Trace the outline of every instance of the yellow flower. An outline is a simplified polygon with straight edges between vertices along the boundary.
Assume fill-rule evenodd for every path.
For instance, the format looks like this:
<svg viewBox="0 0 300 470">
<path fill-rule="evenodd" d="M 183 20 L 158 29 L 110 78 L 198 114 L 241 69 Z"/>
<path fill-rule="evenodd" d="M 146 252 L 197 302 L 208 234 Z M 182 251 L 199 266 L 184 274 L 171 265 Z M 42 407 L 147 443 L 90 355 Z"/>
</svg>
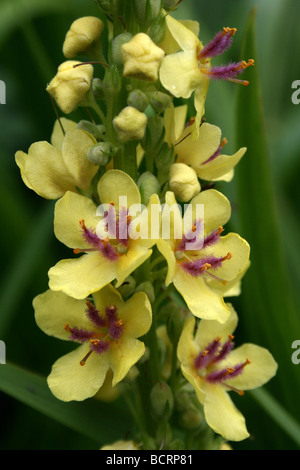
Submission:
<svg viewBox="0 0 300 470">
<path fill-rule="evenodd" d="M 76 125 L 73 121 L 62 118 L 60 119 L 65 131 L 64 135 L 57 120 L 51 137 L 51 144 L 45 141 L 36 142 L 31 145 L 27 154 L 22 151 L 18 151 L 15 156 L 16 162 L 21 171 L 21 176 L 25 184 L 31 189 L 41 196 L 48 199 L 57 199 L 61 197 L 68 191 L 72 191 L 77 192 L 77 187 L 86 192 L 89 188 L 92 178 L 96 174 L 98 167 L 86 159 L 87 150 L 96 143 L 95 138 L 90 134 L 82 130 L 76 129 Z"/>
<path fill-rule="evenodd" d="M 112 386 L 115 387 L 126 375 L 134 364 L 141 358 L 145 351 L 145 345 L 136 338 L 145 335 L 151 326 L 152 318 L 151 305 L 146 295 L 141 292 L 137 293 L 127 301 L 123 301 L 117 290 L 112 285 L 108 285 L 101 290 L 93 294 L 92 299 L 78 300 L 70 297 L 63 293 L 49 290 L 37 296 L 33 302 L 37 325 L 47 334 L 65 340 L 70 340 L 81 344 L 78 348 L 65 355 L 56 361 L 47 380 L 50 389 L 54 395 L 62 401 L 81 400 L 94 396 L 102 386 L 110 369 L 113 373 Z"/>
<path fill-rule="evenodd" d="M 113 124 L 115 129 L 116 130 L 121 141 L 124 142 L 132 140 L 139 140 L 143 138 L 147 123 L 147 115 L 139 111 L 135 108 L 130 106 L 126 106 L 113 120 Z"/>
<path fill-rule="evenodd" d="M 154 82 L 158 80 L 158 71 L 162 60 L 164 56 L 164 51 L 155 44 L 147 34 L 143 33 L 138 33 L 129 41 L 122 45 L 122 56 L 124 67 L 124 76 Z"/>
<path fill-rule="evenodd" d="M 230 441 L 241 441 L 249 436 L 243 416 L 235 406 L 227 392 L 234 391 L 243 396 L 244 390 L 250 390 L 262 386 L 276 374 L 277 365 L 269 351 L 259 346 L 247 343 L 234 350 L 233 334 L 238 322 L 238 317 L 230 304 L 230 315 L 227 321 L 221 326 L 219 322 L 213 321 L 201 320 L 197 330 L 194 335 L 195 318 L 191 317 L 187 320 L 178 344 L 177 352 L 183 375 L 194 388 L 200 402 L 204 408 L 204 412 L 207 423 L 214 431 Z"/>
<path fill-rule="evenodd" d="M 201 188 L 197 175 L 194 169 L 190 167 L 184 163 L 177 163 L 177 162 L 170 166 L 169 182 L 170 188 L 174 193 L 176 198 L 184 202 L 186 202 L 190 200 L 200 192 Z"/>
<path fill-rule="evenodd" d="M 162 236 L 157 242 L 157 247 L 168 262 L 168 271 L 166 281 L 166 286 L 173 282 L 175 287 L 181 294 L 186 302 L 189 309 L 195 316 L 207 319 L 217 320 L 223 323 L 227 320 L 230 312 L 223 299 L 224 290 L 215 288 L 216 282 L 223 286 L 228 282 L 237 280 L 248 263 L 250 249 L 248 243 L 236 233 L 230 233 L 222 237 L 223 226 L 229 220 L 231 213 L 230 203 L 224 195 L 215 190 L 205 190 L 190 201 L 183 218 L 180 209 L 172 192 L 166 192 L 166 202 L 162 214 Z M 165 231 L 171 220 L 171 227 L 170 234 Z M 204 208 L 204 216 L 200 209 Z"/>
<path fill-rule="evenodd" d="M 88 16 L 86 17 L 82 17 L 74 21 L 66 35 L 65 40 L 63 44 L 63 53 L 66 58 L 71 58 L 75 57 L 79 54 L 87 51 L 95 42 L 99 40 L 102 34 L 104 27 L 104 23 L 97 17 Z"/>
<path fill-rule="evenodd" d="M 69 60 L 62 63 L 58 68 L 58 72 L 48 85 L 46 89 L 49 94 L 55 99 L 59 107 L 64 113 L 68 114 L 74 110 L 86 96 L 90 89 L 93 76 L 93 66 L 89 64 L 84 64 L 78 61 Z"/>
<path fill-rule="evenodd" d="M 231 45 L 232 37 L 236 33 L 236 28 L 224 28 L 204 47 L 202 43 L 194 33 L 180 22 L 168 15 L 167 14 L 166 19 L 167 28 L 179 46 L 181 50 L 165 56 L 160 67 L 160 80 L 164 88 L 178 98 L 189 98 L 194 91 L 194 104 L 196 111 L 195 127 L 193 129 L 193 137 L 197 138 L 201 119 L 204 113 L 204 107 L 210 79 L 223 79 L 233 81 L 239 81 L 236 77 L 247 67 L 254 64 L 253 59 L 247 62 L 243 61 L 225 66 L 215 67 L 211 67 L 210 59 L 224 52 Z M 245 85 L 249 82 L 241 82 Z"/>
<path fill-rule="evenodd" d="M 193 131 L 195 124 L 187 126 L 185 126 L 186 106 L 175 107 L 171 106 L 165 113 L 164 119 L 166 130 L 166 140 L 169 145 L 173 145 L 177 158 L 176 162 L 183 163 L 192 167 L 196 172 L 199 178 L 204 180 L 215 181 L 221 180 L 230 181 L 234 175 L 234 166 L 238 163 L 247 150 L 244 146 L 232 155 L 223 154 L 222 150 L 227 142 L 225 138 L 221 140 L 221 129 L 214 125 L 208 123 L 204 123 L 200 126 L 197 139 L 193 139 Z"/>
<path fill-rule="evenodd" d="M 100 289 L 117 278 L 117 287 L 121 285 L 127 277 L 149 257 L 153 254 L 151 248 L 155 243 L 157 239 L 147 238 L 148 216 L 150 221 L 152 204 L 159 204 L 158 195 L 153 195 L 150 200 L 147 211 L 142 211 L 139 189 L 129 175 L 119 170 L 108 170 L 98 183 L 98 194 L 104 210 L 102 214 L 96 215 L 97 208 L 92 200 L 84 196 L 69 192 L 56 203 L 54 223 L 55 236 L 63 243 L 73 249 L 75 253 L 85 253 L 78 258 L 62 260 L 49 270 L 49 285 L 52 290 L 64 292 L 68 295 L 81 299 Z M 145 234 L 139 232 L 139 226 L 144 226 Z M 146 217 L 143 221 L 144 213 Z M 108 223 L 109 227 L 105 227 Z"/>
</svg>

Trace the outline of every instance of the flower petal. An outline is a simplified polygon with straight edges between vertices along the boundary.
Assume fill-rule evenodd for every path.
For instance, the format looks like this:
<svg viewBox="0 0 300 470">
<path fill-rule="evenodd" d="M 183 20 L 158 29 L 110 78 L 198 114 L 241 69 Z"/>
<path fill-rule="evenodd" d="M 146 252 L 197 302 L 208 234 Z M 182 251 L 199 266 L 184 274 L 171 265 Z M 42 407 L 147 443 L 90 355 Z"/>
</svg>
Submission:
<svg viewBox="0 0 300 470">
<path fill-rule="evenodd" d="M 48 273 L 49 277 L 49 286 L 52 290 L 61 291 L 72 297 L 79 299 L 83 299 L 97 291 L 112 281 L 116 276 L 116 264 L 106 259 L 98 252 L 83 254 L 82 256 L 76 259 L 67 259 L 59 261 L 55 266 L 50 269 Z"/>
<path fill-rule="evenodd" d="M 124 321 L 125 329 L 124 334 L 130 337 L 137 338 L 147 333 L 150 328 L 152 321 L 152 312 L 151 305 L 147 296 L 144 292 L 137 292 L 128 300 L 124 304 L 120 313 L 120 318 Z"/>
<path fill-rule="evenodd" d="M 60 120 L 55 121 L 50 141 L 52 145 L 61 151 L 64 138 L 67 131 L 75 129 L 77 127 L 77 123 L 71 120 L 61 116 Z M 63 133 L 61 126 L 63 127 L 64 131 Z"/>
<path fill-rule="evenodd" d="M 197 46 L 201 48 L 201 43 L 196 35 L 181 22 L 175 19 L 169 15 L 166 15 L 165 20 L 166 18 L 166 24 L 171 34 L 179 45 L 185 52 L 190 50 L 195 52 L 197 50 Z"/>
<path fill-rule="evenodd" d="M 35 312 L 35 319 L 38 326 L 47 334 L 64 340 L 68 340 L 71 334 L 63 328 L 67 322 L 71 327 L 74 326 L 85 329 L 89 329 L 91 325 L 85 313 L 86 308 L 86 304 L 85 300 L 78 300 L 68 296 L 62 292 L 56 292 L 49 290 L 35 297 L 33 301 L 33 305 Z"/>
<path fill-rule="evenodd" d="M 194 339 L 194 333 L 195 325 L 196 321 L 194 316 L 190 316 L 186 321 L 178 343 L 177 352 L 177 356 L 179 360 L 182 365 L 187 366 L 191 364 L 196 356 L 197 356 L 199 352 L 199 348 Z"/>
<path fill-rule="evenodd" d="M 220 192 L 213 189 L 211 189 L 202 192 L 193 198 L 190 204 L 192 204 L 194 212 L 196 218 L 196 210 L 197 204 L 203 204 L 204 210 L 204 235 L 209 234 L 220 227 L 226 224 L 230 218 L 231 214 L 231 208 L 229 200 Z"/>
<path fill-rule="evenodd" d="M 103 175 L 98 184 L 98 193 L 102 204 L 108 204 L 114 202 L 116 209 L 119 209 L 119 205 L 120 197 L 127 197 L 127 208 L 129 209 L 131 205 L 140 204 L 141 202 L 140 194 L 137 186 L 132 178 L 126 173 L 122 171 L 118 170 L 109 170 Z"/>
<path fill-rule="evenodd" d="M 47 199 L 57 199 L 62 196 L 68 190 L 75 191 L 75 186 L 74 181 L 69 172 L 63 160 L 61 152 L 46 141 L 40 141 L 32 144 L 29 148 L 28 155 L 17 152 L 16 157 L 16 163 L 20 166 L 22 179 L 27 186 L 41 196 Z"/>
<path fill-rule="evenodd" d="M 133 365 L 137 363 L 140 358 L 142 357 L 145 352 L 145 345 L 140 341 L 136 339 L 132 338 L 127 338 L 117 344 L 112 345 L 109 351 L 109 359 L 111 367 L 113 371 L 114 375 L 112 383 L 113 387 L 119 383 L 127 374 Z"/>
<path fill-rule="evenodd" d="M 222 176 L 224 175 L 226 176 L 241 159 L 247 150 L 244 146 L 243 148 L 239 149 L 236 153 L 230 156 L 226 155 L 220 155 L 210 162 L 204 164 L 197 168 L 196 171 L 199 177 L 205 180 L 222 180 Z"/>
<path fill-rule="evenodd" d="M 80 366 L 80 362 L 90 350 L 88 344 L 84 344 L 75 350 L 63 356 L 54 363 L 50 374 L 47 379 L 48 384 L 51 391 L 57 398 L 63 401 L 68 402 L 73 400 L 78 401 L 82 401 L 95 395 L 103 384 L 109 366 L 106 353 L 99 355 L 96 353 L 92 353 L 86 362 L 84 366 Z"/>
<path fill-rule="evenodd" d="M 198 64 L 194 50 L 187 52 L 179 52 L 165 57 L 162 62 L 160 69 L 160 80 L 164 88 L 168 90 L 175 97 L 189 98 L 194 90 L 196 89 L 202 79 L 202 75 L 198 68 Z"/>
<path fill-rule="evenodd" d="M 185 126 L 188 107 L 185 105 L 178 106 L 176 107 L 171 103 L 170 107 L 165 110 L 164 116 L 165 136 L 165 140 L 170 146 L 176 142 L 181 136 L 184 130 L 184 126 Z"/>
<path fill-rule="evenodd" d="M 226 304 L 230 311 L 230 314 L 228 318 L 225 323 L 221 324 L 217 321 L 211 320 L 200 320 L 198 328 L 196 333 L 195 340 L 201 351 L 217 337 L 221 337 L 224 342 L 227 340 L 228 336 L 233 333 L 237 326 L 238 322 L 238 317 L 232 305 L 227 303 Z"/>
<path fill-rule="evenodd" d="M 205 249 L 205 256 L 211 254 L 217 258 L 225 257 L 229 252 L 231 255 L 230 259 L 224 260 L 219 268 L 214 269 L 210 269 L 207 271 L 226 281 L 231 281 L 237 277 L 245 268 L 249 260 L 250 248 L 249 244 L 241 237 L 235 233 L 229 233 L 228 235 L 219 238 L 218 242 L 216 244 Z"/>
<path fill-rule="evenodd" d="M 168 271 L 165 283 L 167 287 L 173 280 L 175 276 L 176 268 L 176 259 L 173 251 L 169 243 L 165 240 L 158 240 L 157 245 L 157 247 L 160 252 L 164 257 L 166 260 L 168 264 Z"/>
<path fill-rule="evenodd" d="M 83 219 L 87 228 L 95 230 L 98 223 L 101 219 L 95 215 L 97 208 L 91 199 L 73 192 L 68 192 L 59 200 L 58 200 L 55 206 L 54 227 L 55 236 L 63 243 L 70 248 L 78 248 L 83 249 L 89 247 L 83 236 L 79 222 Z"/>
<path fill-rule="evenodd" d="M 240 441 L 250 436 L 247 430 L 244 417 L 236 407 L 228 394 L 221 385 L 213 385 L 203 382 L 203 390 L 205 394 L 204 409 L 205 417 L 208 424 L 215 432 L 222 435 L 226 439 L 233 441 Z"/>
<path fill-rule="evenodd" d="M 66 132 L 62 145 L 62 151 L 63 159 L 69 171 L 73 178 L 76 186 L 83 190 L 88 190 L 92 179 L 98 170 L 98 166 L 90 162 L 87 158 L 87 152 L 89 148 L 97 143 L 96 139 L 91 134 L 79 129 L 74 129 Z"/>
<path fill-rule="evenodd" d="M 138 243 L 132 243 L 132 247 L 130 247 L 127 253 L 122 255 L 118 258 L 117 269 L 117 282 L 116 287 L 119 287 L 129 275 L 150 257 L 152 253 L 152 250 L 139 246 Z"/>
<path fill-rule="evenodd" d="M 272 355 L 267 349 L 250 343 L 247 343 L 231 351 L 227 359 L 227 361 L 233 366 L 237 364 L 242 363 L 248 358 L 250 362 L 243 370 L 242 374 L 228 381 L 228 384 L 242 390 L 250 390 L 262 386 L 272 378 L 276 374 L 277 368 L 277 364 Z"/>
<path fill-rule="evenodd" d="M 184 271 L 180 268 L 178 268 L 173 281 L 174 285 L 183 297 L 189 309 L 195 316 L 209 320 L 216 320 L 221 323 L 226 322 L 229 316 L 230 311 L 223 300 L 222 295 L 208 286 L 203 278 L 199 277 L 194 277 Z"/>
<path fill-rule="evenodd" d="M 199 129 L 199 135 L 196 141 L 193 139 L 191 133 L 193 128 L 189 126 L 183 131 L 182 135 L 178 139 L 180 143 L 175 144 L 175 151 L 177 155 L 177 161 L 185 163 L 193 167 L 197 171 L 201 164 L 210 158 L 217 150 L 219 146 L 221 138 L 221 129 L 214 125 L 207 123 L 203 123 Z"/>
</svg>

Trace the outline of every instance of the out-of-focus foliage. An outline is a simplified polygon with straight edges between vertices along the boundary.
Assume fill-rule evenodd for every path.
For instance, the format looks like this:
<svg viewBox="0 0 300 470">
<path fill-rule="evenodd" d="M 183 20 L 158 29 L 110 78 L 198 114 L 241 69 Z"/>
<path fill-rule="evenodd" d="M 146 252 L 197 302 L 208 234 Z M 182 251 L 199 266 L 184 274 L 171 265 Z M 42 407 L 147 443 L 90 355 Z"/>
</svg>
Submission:
<svg viewBox="0 0 300 470">
<path fill-rule="evenodd" d="M 55 239 L 52 228 L 53 204 L 38 197 L 23 184 L 13 156 L 17 150 L 27 150 L 33 141 L 49 140 L 55 116 L 51 102 L 45 88 L 63 59 L 62 44 L 66 33 L 72 21 L 80 16 L 99 15 L 96 4 L 91 0 L 2 0 L 0 4 L 0 79 L 6 83 L 6 105 L 0 105 L 0 198 L 2 263 L 0 301 L 0 339 L 6 342 L 8 361 L 45 377 L 55 359 L 67 350 L 67 346 L 47 337 L 36 326 L 33 315 L 32 298 L 47 288 L 47 270 L 64 256 L 65 250 Z M 280 258 L 284 260 L 289 288 L 274 292 L 281 299 L 282 311 L 276 310 L 276 330 L 274 324 L 274 313 L 262 307 L 273 303 L 265 303 L 264 292 L 272 293 L 271 279 L 277 274 L 272 272 L 260 278 L 261 300 L 253 298 L 253 309 L 260 303 L 260 310 L 253 312 L 253 321 L 249 320 L 251 313 L 251 293 L 235 301 L 239 311 L 239 342 L 256 342 L 269 348 L 280 364 L 277 378 L 267 388 L 282 408 L 300 423 L 300 404 L 297 399 L 300 382 L 300 365 L 291 364 L 292 342 L 300 337 L 300 255 L 298 239 L 300 228 L 299 204 L 300 200 L 300 134 L 298 130 L 300 107 L 291 103 L 292 82 L 300 78 L 300 65 L 295 52 L 300 40 L 300 31 L 297 24 L 300 12 L 298 0 L 214 0 L 208 1 L 184 0 L 174 17 L 197 19 L 200 23 L 200 38 L 206 44 L 223 25 L 238 28 L 233 45 L 223 58 L 234 61 L 240 58 L 243 36 L 248 18 L 253 8 L 257 7 L 256 16 L 257 72 L 251 79 L 260 80 L 268 151 L 267 167 L 274 196 L 278 233 L 271 232 L 268 218 L 257 220 L 255 210 L 241 216 L 254 227 L 259 223 L 259 233 L 265 229 L 264 246 L 251 245 L 252 252 L 260 254 L 261 260 L 255 260 L 254 270 L 266 262 L 272 271 L 272 259 Z M 0 434 L 0 449 L 96 449 L 102 441 L 96 430 L 93 437 L 70 427 L 65 420 L 56 421 L 58 414 L 45 414 L 22 403 L 22 397 L 27 405 L 26 396 L 0 393 L 2 418 Z M 245 414 L 251 438 L 232 447 L 239 449 L 297 449 L 296 441 L 265 410 L 266 395 L 253 397 L 249 392 L 242 397 L 236 397 L 239 407 Z M 228 140 L 228 152 L 237 148 L 237 129 L 242 126 L 246 130 L 252 126 L 256 118 L 255 111 L 248 112 L 249 101 L 243 111 L 239 108 L 239 125 L 236 126 L 238 84 L 211 82 L 208 95 L 205 116 L 208 122 L 220 126 Z M 247 175 L 242 169 L 235 174 L 240 180 L 218 186 L 230 199 L 233 206 L 232 226 L 240 225 L 239 203 L 240 187 Z M 248 197 L 256 200 L 265 193 L 260 186 L 262 179 L 257 175 L 257 182 L 252 180 Z M 289 324 L 284 305 L 294 301 L 295 305 L 293 324 Z M 280 238 L 280 253 L 272 253 L 272 235 Z M 293 433 L 295 431 L 285 414 L 276 413 Z M 256 117 L 261 126 L 259 108 Z M 282 333 L 284 340 L 274 334 Z M 247 239 L 249 233 L 240 233 Z M 256 144 L 262 146 L 259 137 Z"/>
</svg>

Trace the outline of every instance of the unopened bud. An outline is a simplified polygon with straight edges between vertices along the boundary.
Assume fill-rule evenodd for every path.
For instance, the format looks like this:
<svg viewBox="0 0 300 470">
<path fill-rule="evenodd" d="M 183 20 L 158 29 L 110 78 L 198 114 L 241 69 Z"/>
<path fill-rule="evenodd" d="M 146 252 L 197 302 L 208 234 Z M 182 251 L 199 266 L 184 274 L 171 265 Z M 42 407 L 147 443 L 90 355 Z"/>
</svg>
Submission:
<svg viewBox="0 0 300 470">
<path fill-rule="evenodd" d="M 162 418 L 167 419 L 171 414 L 173 408 L 174 402 L 172 391 L 170 387 L 166 383 L 161 381 L 155 384 L 150 393 L 150 399 L 153 411 L 158 418 Z"/>
<path fill-rule="evenodd" d="M 178 0 L 163 0 L 163 8 L 167 9 L 165 10 L 170 10 L 175 7 L 178 2 Z"/>
<path fill-rule="evenodd" d="M 111 157 L 115 154 L 116 150 L 115 146 L 109 142 L 100 142 L 90 147 L 87 153 L 87 159 L 91 162 L 97 165 L 104 166 L 110 161 Z"/>
<path fill-rule="evenodd" d="M 149 103 L 149 100 L 147 96 L 141 90 L 137 89 L 135 89 L 129 93 L 127 100 L 127 104 L 137 109 L 141 112 L 145 111 Z"/>
<path fill-rule="evenodd" d="M 152 283 L 149 281 L 144 281 L 137 286 L 135 290 L 137 292 L 144 292 L 147 296 L 150 302 L 153 303 L 155 299 L 154 289 Z"/>
<path fill-rule="evenodd" d="M 89 64 L 81 64 L 81 62 L 75 61 L 65 61 L 58 67 L 58 71 L 56 75 L 47 86 L 46 90 L 56 101 L 62 111 L 67 114 L 73 111 L 85 97 L 90 89 L 93 76 L 93 67 Z"/>
<path fill-rule="evenodd" d="M 136 19 L 138 23 L 145 25 L 151 24 L 156 17 L 159 13 L 161 9 L 161 0 L 134 0 L 135 4 Z"/>
<path fill-rule="evenodd" d="M 102 84 L 102 88 L 104 95 L 105 99 L 109 96 L 115 96 L 121 89 L 121 77 L 118 68 L 114 65 L 107 69 L 106 69 L 104 77 Z"/>
<path fill-rule="evenodd" d="M 154 82 L 158 80 L 158 71 L 163 58 L 166 53 L 156 45 L 146 33 L 138 33 L 128 42 L 122 46 L 122 55 L 124 67 L 124 71 L 123 72 L 124 76 Z"/>
<path fill-rule="evenodd" d="M 141 197 L 141 201 L 146 207 L 150 201 L 150 197 L 154 194 L 158 194 L 160 190 L 160 186 L 156 177 L 150 172 L 144 172 L 139 178 L 137 182 L 137 185 L 140 191 Z"/>
<path fill-rule="evenodd" d="M 122 46 L 128 42 L 133 38 L 132 34 L 128 32 L 124 32 L 115 37 L 112 41 L 111 49 L 112 57 L 112 62 L 119 67 L 123 65 L 122 52 Z"/>
<path fill-rule="evenodd" d="M 170 169 L 170 177 L 169 182 L 171 191 L 173 191 L 177 199 L 187 203 L 190 200 L 200 192 L 201 188 L 197 175 L 194 169 L 183 163 L 174 163 Z"/>
<path fill-rule="evenodd" d="M 121 141 L 124 142 L 132 140 L 138 140 L 142 139 L 144 135 L 147 122 L 147 116 L 139 111 L 135 107 L 127 106 L 122 110 L 118 116 L 113 119 L 113 123 L 115 130 L 116 130 Z"/>
<path fill-rule="evenodd" d="M 157 91 L 150 94 L 150 103 L 153 108 L 158 112 L 160 112 L 164 111 L 171 106 L 172 102 L 172 98 L 167 94 L 162 92 Z"/>
<path fill-rule="evenodd" d="M 118 288 L 118 290 L 123 298 L 126 298 L 133 294 L 135 290 L 136 284 L 136 282 L 133 276 L 130 276 L 125 279 L 125 280 Z"/>
<path fill-rule="evenodd" d="M 92 90 L 95 98 L 98 99 L 104 99 L 103 84 L 102 80 L 98 78 L 94 78 L 92 81 Z"/>
<path fill-rule="evenodd" d="M 101 136 L 100 130 L 99 129 L 97 125 L 87 120 L 82 120 L 77 123 L 77 128 L 80 129 L 84 130 L 94 136 L 96 140 L 100 140 Z"/>
<path fill-rule="evenodd" d="M 82 53 L 86 52 L 95 42 L 99 40 L 102 34 L 104 28 L 104 24 L 99 18 L 91 16 L 87 16 L 78 19 L 73 22 L 66 36 L 63 46 L 63 53 L 66 58 L 73 58 Z"/>
<path fill-rule="evenodd" d="M 190 409 L 181 414 L 179 419 L 180 423 L 184 429 L 191 430 L 193 430 L 202 426 L 203 422 L 203 418 L 201 412 L 199 411 L 194 410 Z"/>
</svg>

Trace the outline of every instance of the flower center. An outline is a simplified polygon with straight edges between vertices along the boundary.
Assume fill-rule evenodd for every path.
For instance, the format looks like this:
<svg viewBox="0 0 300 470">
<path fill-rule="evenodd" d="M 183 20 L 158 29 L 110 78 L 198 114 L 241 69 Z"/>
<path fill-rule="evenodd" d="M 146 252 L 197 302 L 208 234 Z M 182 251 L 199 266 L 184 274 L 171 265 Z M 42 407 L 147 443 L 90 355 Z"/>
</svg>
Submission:
<svg viewBox="0 0 300 470">
<path fill-rule="evenodd" d="M 241 374 L 246 366 L 250 364 L 250 362 L 248 358 L 242 363 L 237 364 L 233 366 L 228 364 L 226 367 L 218 368 L 219 363 L 227 358 L 229 354 L 234 347 L 233 336 L 229 334 L 228 339 L 225 343 L 221 344 L 221 339 L 219 336 L 214 340 L 203 350 L 198 354 L 194 360 L 194 366 L 197 371 L 197 374 L 205 381 L 212 384 L 221 384 L 230 389 L 237 392 L 239 394 L 243 396 L 244 392 L 226 383 L 229 380 Z"/>
<path fill-rule="evenodd" d="M 80 361 L 80 365 L 84 366 L 91 353 L 94 352 L 101 354 L 108 350 L 112 342 L 116 342 L 121 338 L 124 328 L 124 324 L 117 314 L 117 308 L 114 304 L 107 307 L 102 315 L 94 304 L 89 300 L 87 300 L 86 305 L 87 307 L 86 314 L 92 325 L 91 330 L 82 329 L 75 326 L 71 328 L 67 322 L 64 327 L 70 334 L 70 340 L 81 343 L 89 342 L 90 349 L 86 356 Z"/>
<path fill-rule="evenodd" d="M 200 70 L 207 78 L 217 80 L 222 79 L 245 85 L 250 83 L 246 80 L 240 80 L 236 78 L 245 69 L 250 66 L 254 65 L 254 60 L 242 61 L 235 63 L 231 63 L 227 65 L 221 66 L 210 67 L 209 59 L 224 53 L 232 44 L 232 38 L 236 32 L 236 28 L 224 27 L 222 31 L 219 31 L 211 41 L 204 47 L 200 50 L 197 51 L 197 58 Z"/>
<path fill-rule="evenodd" d="M 194 222 L 191 230 L 185 234 L 177 246 L 174 254 L 181 268 L 194 277 L 202 275 L 212 278 L 226 284 L 226 281 L 218 277 L 210 271 L 215 269 L 220 268 L 225 261 L 231 259 L 233 253 L 229 252 L 221 257 L 216 257 L 211 253 L 207 255 L 204 251 L 209 247 L 215 245 L 218 241 L 224 229 L 220 226 L 217 230 L 213 231 L 203 238 L 203 220 L 199 220 Z"/>
<path fill-rule="evenodd" d="M 105 234 L 101 237 L 98 236 L 94 228 L 87 228 L 83 219 L 78 222 L 82 231 L 82 236 L 90 247 L 85 249 L 74 249 L 74 253 L 77 254 L 83 252 L 99 251 L 109 260 L 114 261 L 121 255 L 126 254 L 128 250 L 129 234 L 129 225 L 132 219 L 132 218 L 128 213 L 127 209 L 123 208 L 119 211 L 116 211 L 114 207 L 114 203 L 110 203 L 110 208 L 104 213 L 105 223 Z"/>
</svg>

